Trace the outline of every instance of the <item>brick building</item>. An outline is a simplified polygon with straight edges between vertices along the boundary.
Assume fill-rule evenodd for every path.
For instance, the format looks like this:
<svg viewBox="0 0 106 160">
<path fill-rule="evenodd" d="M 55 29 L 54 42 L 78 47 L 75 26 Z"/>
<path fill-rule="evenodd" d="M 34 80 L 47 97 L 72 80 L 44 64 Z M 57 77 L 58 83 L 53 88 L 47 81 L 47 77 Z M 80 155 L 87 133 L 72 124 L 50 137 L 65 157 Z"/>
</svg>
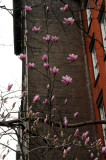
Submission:
<svg viewBox="0 0 106 160">
<path fill-rule="evenodd" d="M 106 86 L 105 88 L 106 84 L 106 12 L 106 0 L 90 1 L 88 0 L 87 2 L 86 0 L 83 6 L 84 9 L 83 14 L 83 26 L 89 36 L 86 36 L 85 34 L 85 43 L 87 56 L 89 69 L 91 84 L 92 89 L 93 101 L 95 111 L 96 119 L 99 120 L 101 119 L 104 120 L 106 119 Z M 98 133 L 100 137 L 103 139 L 106 146 L 106 125 L 99 125 L 98 128 Z M 90 9 L 93 8 L 95 9 Z M 103 133 L 102 131 L 103 129 Z"/>
<path fill-rule="evenodd" d="M 60 8 L 64 6 L 63 1 L 55 1 L 50 0 L 42 1 L 37 0 L 28 1 L 14 0 L 14 32 L 15 54 L 18 55 L 21 53 L 27 54 L 27 58 L 26 62 L 23 62 L 23 68 L 22 89 L 28 91 L 28 95 L 23 98 L 19 117 L 26 117 L 28 114 L 29 107 L 32 106 L 33 112 L 38 112 L 42 113 L 47 114 L 48 110 L 42 103 L 46 97 L 47 93 L 47 88 L 48 80 L 46 76 L 47 72 L 43 66 L 42 57 L 45 54 L 49 54 L 49 61 L 51 69 L 55 66 L 59 68 L 59 72 L 56 76 L 55 83 L 55 88 L 49 99 L 55 94 L 55 100 L 53 103 L 53 107 L 57 107 L 59 110 L 63 120 L 65 115 L 70 123 L 75 123 L 90 120 L 95 120 L 95 114 L 97 119 L 101 119 L 105 118 L 105 111 L 106 102 L 105 98 L 106 94 L 105 83 L 105 75 L 106 77 L 105 68 L 105 50 L 103 46 L 105 46 L 105 40 L 104 33 L 102 31 L 102 24 L 106 23 L 105 18 L 104 12 L 105 8 L 105 1 L 94 1 L 91 3 L 87 1 L 72 0 L 68 3 L 68 0 L 64 3 L 69 4 L 69 11 L 65 13 L 61 12 Z M 43 142 L 38 140 L 35 140 L 32 135 L 32 138 L 28 140 L 27 151 L 31 151 L 25 159 L 33 160 L 38 159 L 44 160 L 43 159 L 57 160 L 61 158 L 61 152 L 54 150 L 48 152 L 44 154 L 43 150 L 41 149 L 36 152 L 35 148 L 39 147 Z M 85 131 L 89 130 L 90 137 L 96 140 L 97 136 L 97 130 L 95 126 L 86 126 L 80 129 L 81 134 Z M 89 160 L 89 153 L 84 151 L 84 149 L 80 150 L 76 148 L 72 150 L 73 155 L 76 155 L 76 149 L 78 153 L 76 157 L 80 160 L 84 159 L 85 160 Z M 61 76 L 70 75 L 73 79 L 73 83 L 68 87 L 64 87 L 61 81 Z M 54 43 L 50 42 L 50 47 L 49 43 L 45 42 L 42 37 L 45 37 L 47 34 L 59 37 L 59 43 Z M 73 17 L 75 19 L 75 23 L 71 26 L 66 26 L 63 22 L 63 18 Z M 67 59 L 68 55 L 72 53 L 78 55 L 77 61 L 69 63 Z M 98 124 L 98 133 L 99 137 L 103 139 L 103 133 L 105 134 L 105 125 L 103 125 L 103 132 L 102 131 L 102 126 Z M 46 129 L 42 124 L 40 127 L 40 133 L 46 136 L 48 133 L 48 126 Z M 40 103 L 36 104 L 32 102 L 34 96 L 40 94 Z M 27 13 L 24 9 L 25 5 L 32 6 L 32 11 Z M 35 63 L 35 69 L 29 70 L 27 66 L 28 63 Z M 33 26 L 40 27 L 39 33 L 32 32 Z M 74 112 L 79 112 L 79 118 L 74 120 L 73 116 Z M 68 129 L 67 134 L 69 135 L 74 133 L 76 128 L 74 129 Z M 98 7 L 97 3 L 99 3 L 99 10 L 92 10 L 90 13 L 90 8 L 94 7 Z M 60 117 L 57 113 L 54 118 L 58 122 Z M 23 140 L 23 131 L 20 129 L 19 133 Z M 95 58 L 95 49 L 98 53 L 97 61 Z M 63 105 L 66 98 L 68 99 L 67 105 Z M 28 35 L 24 35 L 26 28 L 28 31 Z M 49 8 L 49 12 L 47 13 L 46 9 L 47 5 Z M 28 123 L 26 128 L 30 129 L 30 124 Z M 70 156 L 66 158 L 67 160 L 73 157 Z M 27 153 L 26 149 L 25 152 Z"/>
</svg>

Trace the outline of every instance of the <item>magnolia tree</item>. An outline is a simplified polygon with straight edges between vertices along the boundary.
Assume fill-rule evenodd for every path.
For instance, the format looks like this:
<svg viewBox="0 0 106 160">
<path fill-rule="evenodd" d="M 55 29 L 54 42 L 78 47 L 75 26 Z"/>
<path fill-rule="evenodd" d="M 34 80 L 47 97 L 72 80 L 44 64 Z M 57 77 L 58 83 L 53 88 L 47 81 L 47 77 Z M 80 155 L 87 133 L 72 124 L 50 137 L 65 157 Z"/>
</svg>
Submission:
<svg viewBox="0 0 106 160">
<path fill-rule="evenodd" d="M 89 157 L 88 159 L 100 160 L 101 156 L 106 156 L 106 148 L 102 144 L 101 139 L 91 140 L 88 129 L 81 132 L 79 128 L 85 126 L 95 124 L 101 124 L 106 123 L 106 121 L 87 121 L 73 124 L 69 122 L 68 117 L 63 112 L 61 115 L 61 110 L 59 106 L 56 102 L 56 95 L 55 91 L 56 83 L 61 83 L 62 87 L 69 88 L 72 82 L 72 77 L 66 73 L 59 80 L 57 77 L 61 71 L 61 67 L 62 66 L 58 67 L 54 64 L 51 68 L 50 52 L 53 45 L 58 45 L 59 40 L 59 36 L 53 36 L 49 34 L 48 29 L 48 21 L 50 12 L 51 12 L 49 7 L 46 3 L 43 7 L 44 11 L 47 30 L 47 34 L 39 41 L 39 35 L 42 31 L 42 27 L 34 25 L 32 28 L 25 28 L 25 34 L 26 44 L 29 45 L 27 39 L 30 32 L 37 35 L 38 39 L 37 41 L 41 44 L 46 46 L 47 50 L 47 53 L 40 57 L 42 62 L 39 64 L 43 63 L 43 66 L 36 66 L 36 64 L 28 60 L 27 54 L 21 53 L 19 57 L 25 65 L 26 70 L 33 70 L 37 72 L 46 78 L 47 83 L 45 88 L 46 92 L 45 98 L 40 96 L 41 93 L 35 94 L 32 100 L 32 105 L 27 107 L 26 112 L 24 117 L 12 118 L 11 114 L 15 107 L 16 103 L 13 98 L 16 98 L 15 92 L 12 88 L 14 84 L 9 84 L 7 88 L 6 92 L 1 92 L 1 96 L 0 103 L 2 108 L 0 126 L 4 128 L 2 128 L 1 137 L 4 135 L 10 135 L 14 140 L 18 142 L 19 150 L 13 149 L 8 143 L 6 144 L 0 143 L 4 149 L 2 155 L 2 159 L 5 159 L 8 153 L 12 150 L 18 153 L 23 160 L 25 160 L 34 150 L 35 154 L 41 154 L 45 157 L 49 159 L 55 159 L 50 155 L 54 156 L 51 153 L 59 155 L 60 159 L 73 159 L 77 160 L 79 159 L 83 159 L 84 155 L 79 153 L 82 149 Z M 64 15 L 63 25 L 65 26 L 65 30 L 74 24 L 76 20 L 72 17 L 65 18 L 65 15 L 70 9 L 69 5 L 64 2 L 60 8 L 60 12 Z M 43 3 L 38 4 L 32 6 L 26 5 L 23 10 L 25 13 L 26 19 L 30 20 L 31 12 L 36 8 L 43 5 Z M 73 53 L 65 57 L 67 60 L 67 64 L 76 63 L 79 57 Z M 23 100 L 26 98 L 29 91 L 27 89 L 24 91 L 22 91 L 22 95 L 18 98 Z M 11 98 L 13 101 L 12 107 L 9 110 L 5 107 Z M 77 110 L 72 117 L 74 119 L 80 119 L 80 114 Z M 66 108 L 68 103 L 68 98 L 65 98 L 63 104 L 64 108 Z M 36 112 L 33 111 L 35 106 L 37 111 L 37 106 L 41 108 Z M 39 69 L 42 68 L 45 70 L 44 73 Z M 7 147 L 8 149 L 4 155 L 4 151 Z M 13 138 L 15 137 L 11 135 L 15 134 L 17 138 Z M 45 131 L 42 132 L 42 128 L 45 128 Z M 60 101 L 63 101 L 62 97 Z M 61 30 L 62 32 L 64 29 L 64 28 Z"/>
</svg>

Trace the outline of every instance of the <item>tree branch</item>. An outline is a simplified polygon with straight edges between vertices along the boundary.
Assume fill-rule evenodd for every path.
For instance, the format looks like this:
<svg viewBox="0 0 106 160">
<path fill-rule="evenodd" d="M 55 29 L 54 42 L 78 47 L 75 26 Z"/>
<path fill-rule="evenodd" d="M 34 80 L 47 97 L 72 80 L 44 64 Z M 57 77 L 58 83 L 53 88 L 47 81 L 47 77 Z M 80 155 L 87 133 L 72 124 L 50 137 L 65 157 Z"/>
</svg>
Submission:
<svg viewBox="0 0 106 160">
<path fill-rule="evenodd" d="M 18 119 L 2 122 L 0 122 L 0 126 L 9 127 L 15 127 L 20 126 L 24 129 L 25 129 L 24 125 L 21 123 L 25 122 L 32 121 L 32 122 L 36 120 L 35 119 L 23 118 L 19 119 Z M 86 121 L 73 124 L 68 124 L 67 128 L 73 128 L 86 126 L 91 125 L 106 124 L 106 120 L 88 120 L 90 121 Z M 49 121 L 48 123 L 47 121 L 47 124 L 52 125 L 52 124 L 56 127 L 60 127 L 60 123 L 56 122 L 54 123 L 53 121 Z M 44 119 L 43 118 L 39 118 L 40 123 L 41 122 L 44 122 Z M 64 129 L 65 127 L 65 125 L 63 124 L 61 124 Z"/>
</svg>

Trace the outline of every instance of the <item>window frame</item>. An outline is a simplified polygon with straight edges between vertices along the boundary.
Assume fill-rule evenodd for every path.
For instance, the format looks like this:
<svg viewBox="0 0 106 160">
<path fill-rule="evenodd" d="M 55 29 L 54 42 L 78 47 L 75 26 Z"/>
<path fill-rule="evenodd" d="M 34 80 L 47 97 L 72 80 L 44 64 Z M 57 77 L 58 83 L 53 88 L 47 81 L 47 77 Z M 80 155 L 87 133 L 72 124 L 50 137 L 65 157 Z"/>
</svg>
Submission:
<svg viewBox="0 0 106 160">
<path fill-rule="evenodd" d="M 100 75 L 99 73 L 98 60 L 96 65 L 97 65 L 97 68 L 98 68 L 98 73 L 97 76 L 96 76 L 96 72 L 95 72 L 95 66 L 94 66 L 93 56 L 92 56 L 92 64 L 93 64 L 94 78 L 95 79 L 94 89 L 96 87 Z M 95 52 L 96 52 L 96 48 L 95 48 L 95 37 L 93 32 L 92 38 L 91 38 L 91 42 L 90 41 L 89 49 L 92 55 L 93 54 L 93 50 L 95 48 Z M 97 59 L 97 55 L 96 55 L 96 59 Z M 96 77 L 95 76 L 96 76 Z"/>
<path fill-rule="evenodd" d="M 102 35 L 103 42 L 104 48 L 105 46 L 104 51 L 105 55 L 104 58 L 104 62 L 106 59 L 106 35 L 104 33 L 103 35 L 102 22 L 103 16 L 105 20 L 105 15 L 106 17 L 105 12 L 105 1 L 103 0 L 100 10 L 98 16 L 98 21 L 100 25 Z M 104 38 L 103 36 L 104 34 L 105 36 Z M 105 30 L 104 31 L 105 33 Z"/>
<path fill-rule="evenodd" d="M 14 36 L 14 50 L 16 55 L 20 55 L 21 52 L 22 54 L 24 47 L 24 40 L 23 42 L 24 36 L 24 22 L 22 18 L 23 18 L 22 11 L 23 2 L 20 0 L 16 1 L 18 0 L 13 0 L 13 22 Z"/>
<path fill-rule="evenodd" d="M 89 8 L 90 8 L 90 0 L 87 0 L 85 3 L 86 12 L 87 16 L 88 29 L 88 33 L 89 31 L 91 26 L 92 20 L 92 16 L 91 9 L 86 9 Z M 89 18 L 89 19 L 88 20 L 88 18 Z"/>
<path fill-rule="evenodd" d="M 96 103 L 98 107 L 101 119 L 102 120 L 106 120 L 106 111 L 104 114 L 101 114 L 101 110 L 100 109 L 104 110 L 105 112 L 105 107 L 103 99 L 103 91 L 102 88 L 97 99 Z M 105 146 L 106 144 L 106 124 L 102 124 L 102 129 L 104 138 Z M 104 116 L 105 118 L 103 118 Z"/>
<path fill-rule="evenodd" d="M 103 2 L 102 2 L 100 10 L 98 16 L 98 20 L 100 24 L 103 14 L 103 13 L 105 10 L 105 1 L 103 0 Z"/>
</svg>

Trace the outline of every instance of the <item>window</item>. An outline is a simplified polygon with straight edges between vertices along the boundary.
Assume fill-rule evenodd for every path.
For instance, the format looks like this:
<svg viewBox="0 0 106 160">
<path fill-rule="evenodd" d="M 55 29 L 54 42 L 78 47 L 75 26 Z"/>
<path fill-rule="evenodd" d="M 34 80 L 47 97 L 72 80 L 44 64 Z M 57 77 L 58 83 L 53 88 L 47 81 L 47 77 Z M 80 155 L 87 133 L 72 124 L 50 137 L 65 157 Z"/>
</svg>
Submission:
<svg viewBox="0 0 106 160">
<path fill-rule="evenodd" d="M 106 117 L 104 105 L 103 99 L 102 101 L 99 108 L 100 112 L 101 120 L 106 120 Z M 103 133 L 104 137 L 105 144 L 106 146 L 106 124 L 102 124 Z"/>
<path fill-rule="evenodd" d="M 24 29 L 24 27 L 22 21 L 22 13 L 21 15 L 22 11 L 21 13 L 22 7 L 22 1 L 20 0 L 16 1 L 18 0 L 13 0 L 13 9 L 14 7 L 13 12 L 13 16 L 14 30 L 14 44 L 15 54 L 18 55 L 23 52 L 23 46 L 24 48 L 23 39 L 24 39 L 23 34 L 22 27 L 21 27 L 22 25 Z"/>
<path fill-rule="evenodd" d="M 95 46 L 94 44 L 92 51 L 92 59 L 94 72 L 95 81 L 97 79 L 99 72 L 99 70 L 97 60 L 96 51 Z"/>
<path fill-rule="evenodd" d="M 106 15 L 104 10 L 102 17 L 101 22 L 100 21 L 102 35 L 104 47 L 105 54 L 106 52 Z"/>
<path fill-rule="evenodd" d="M 97 104 L 99 108 L 101 119 L 102 120 L 106 120 L 106 116 L 104 104 L 103 99 L 103 92 L 102 89 L 97 100 Z M 106 144 L 106 124 L 102 124 L 102 126 L 104 138 L 105 146 Z"/>
<path fill-rule="evenodd" d="M 105 6 L 105 1 L 103 0 L 100 11 L 99 10 L 98 20 L 100 24 L 101 28 L 102 35 L 104 48 L 105 54 L 106 52 L 106 19 Z"/>
<path fill-rule="evenodd" d="M 95 82 L 94 88 L 96 86 L 99 76 L 99 69 L 98 65 L 96 52 L 95 43 L 95 38 L 94 33 L 93 33 L 89 47 L 89 49 L 92 55 L 92 60 L 94 72 Z"/>
<path fill-rule="evenodd" d="M 92 20 L 91 13 L 90 5 L 90 1 L 88 0 L 86 8 L 87 18 L 88 26 L 89 28 Z"/>
</svg>

